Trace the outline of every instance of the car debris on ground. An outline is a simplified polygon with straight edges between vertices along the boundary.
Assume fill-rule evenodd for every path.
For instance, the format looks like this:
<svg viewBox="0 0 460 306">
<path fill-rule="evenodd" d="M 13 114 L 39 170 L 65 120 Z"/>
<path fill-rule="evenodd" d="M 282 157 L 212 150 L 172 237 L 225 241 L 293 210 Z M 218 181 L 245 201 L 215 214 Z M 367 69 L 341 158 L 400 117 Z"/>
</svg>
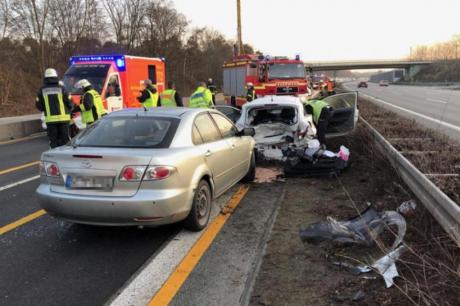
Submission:
<svg viewBox="0 0 460 306">
<path fill-rule="evenodd" d="M 285 176 L 303 176 L 307 177 L 339 174 L 343 170 L 348 167 L 348 162 L 350 154 L 349 149 L 344 146 L 341 147 L 339 152 L 335 153 L 320 146 L 318 141 L 316 139 L 308 141 L 307 147 L 298 147 L 293 145 L 283 149 L 282 151 L 285 158 L 283 165 Z"/>
<path fill-rule="evenodd" d="M 392 225 L 397 226 L 397 234 L 389 252 L 369 265 L 354 265 L 347 262 L 335 261 L 335 265 L 347 268 L 351 272 L 357 275 L 374 271 L 380 274 L 384 278 L 387 289 L 393 285 L 393 279 L 399 275 L 396 267 L 395 262 L 406 248 L 402 243 L 406 232 L 406 222 L 404 217 L 399 213 L 395 211 L 390 211 L 378 212 L 370 205 L 367 209 L 355 217 L 345 221 L 339 221 L 331 217 L 327 217 L 327 220 L 311 224 L 304 229 L 300 231 L 300 238 L 305 243 L 318 244 L 324 241 L 331 241 L 340 244 L 356 244 L 370 247 L 374 245 L 377 237 L 382 233 L 384 229 Z"/>
</svg>

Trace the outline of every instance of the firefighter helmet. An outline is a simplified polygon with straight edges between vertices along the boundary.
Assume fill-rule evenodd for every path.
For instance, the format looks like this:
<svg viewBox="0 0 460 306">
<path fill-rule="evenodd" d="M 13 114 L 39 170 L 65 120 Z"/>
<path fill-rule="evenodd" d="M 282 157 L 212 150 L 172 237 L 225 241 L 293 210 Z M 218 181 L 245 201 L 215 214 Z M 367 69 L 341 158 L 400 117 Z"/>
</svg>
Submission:
<svg viewBox="0 0 460 306">
<path fill-rule="evenodd" d="M 57 78 L 58 76 L 57 71 L 55 69 L 51 68 L 47 68 L 45 71 L 44 76 L 44 78 Z"/>
<path fill-rule="evenodd" d="M 85 88 L 91 86 L 91 83 L 86 79 L 82 79 L 80 80 L 76 83 L 75 87 L 79 89 Z"/>
</svg>

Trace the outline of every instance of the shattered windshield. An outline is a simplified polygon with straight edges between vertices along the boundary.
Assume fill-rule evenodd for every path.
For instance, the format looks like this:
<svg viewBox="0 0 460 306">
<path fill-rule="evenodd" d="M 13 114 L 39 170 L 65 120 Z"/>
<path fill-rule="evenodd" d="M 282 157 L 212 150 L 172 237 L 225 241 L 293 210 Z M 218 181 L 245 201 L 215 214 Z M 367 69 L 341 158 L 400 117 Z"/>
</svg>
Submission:
<svg viewBox="0 0 460 306">
<path fill-rule="evenodd" d="M 248 123 L 253 126 L 261 124 L 282 123 L 290 125 L 297 123 L 297 112 L 295 108 L 290 106 L 278 106 L 274 107 L 255 108 L 248 111 Z"/>
<path fill-rule="evenodd" d="M 269 67 L 269 79 L 282 79 L 301 78 L 305 78 L 305 68 L 303 64 L 295 64 L 281 63 L 277 63 L 275 64 L 270 64 Z"/>
<path fill-rule="evenodd" d="M 108 64 L 86 64 L 82 65 L 72 65 L 66 72 L 63 79 L 64 85 L 67 91 L 72 94 L 79 94 L 79 89 L 75 88 L 77 82 L 82 79 L 87 79 L 92 85 L 95 90 L 101 93 L 110 65 Z"/>
</svg>

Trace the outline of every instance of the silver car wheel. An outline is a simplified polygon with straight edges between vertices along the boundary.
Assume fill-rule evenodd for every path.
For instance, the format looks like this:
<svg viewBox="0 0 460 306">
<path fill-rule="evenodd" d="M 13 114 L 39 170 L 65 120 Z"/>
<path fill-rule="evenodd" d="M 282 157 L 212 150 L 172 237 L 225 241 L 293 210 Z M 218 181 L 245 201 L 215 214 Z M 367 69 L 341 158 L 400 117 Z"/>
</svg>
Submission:
<svg viewBox="0 0 460 306">
<path fill-rule="evenodd" d="M 200 219 L 200 224 L 202 220 L 205 216 L 207 220 L 207 218 L 209 206 L 208 189 L 207 191 L 206 187 L 202 186 L 198 192 L 197 199 L 197 205 L 196 210 L 198 219 Z"/>
</svg>

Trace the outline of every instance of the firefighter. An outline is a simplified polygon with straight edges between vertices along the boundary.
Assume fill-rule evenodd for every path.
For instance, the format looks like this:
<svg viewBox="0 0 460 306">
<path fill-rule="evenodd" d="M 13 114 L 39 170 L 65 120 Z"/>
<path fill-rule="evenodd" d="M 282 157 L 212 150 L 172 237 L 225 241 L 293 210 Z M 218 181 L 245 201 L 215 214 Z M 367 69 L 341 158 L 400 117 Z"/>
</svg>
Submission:
<svg viewBox="0 0 460 306">
<path fill-rule="evenodd" d="M 44 112 L 45 120 L 47 128 L 47 132 L 51 148 L 53 148 L 64 145 L 69 141 L 69 123 L 71 119 L 70 114 L 73 106 L 71 101 L 71 97 L 63 86 L 59 84 L 58 76 L 56 70 L 51 68 L 45 69 L 44 78 L 44 84 L 38 92 L 36 99 L 36 106 L 39 111 Z"/>
<path fill-rule="evenodd" d="M 209 108 L 213 106 L 212 97 L 212 95 L 210 91 L 207 87 L 205 82 L 200 82 L 197 88 L 190 98 L 189 105 L 190 108 Z"/>
<path fill-rule="evenodd" d="M 335 94 L 334 87 L 334 82 L 330 80 L 328 80 L 326 81 L 327 91 L 327 95 L 330 96 Z"/>
<path fill-rule="evenodd" d="M 209 78 L 207 83 L 207 87 L 211 93 L 212 95 L 212 99 L 213 105 L 216 105 L 215 97 L 217 92 L 217 88 L 215 84 L 213 83 L 213 79 L 211 78 Z"/>
<path fill-rule="evenodd" d="M 79 80 L 76 85 L 76 89 L 80 89 L 83 91 L 80 102 L 79 108 L 81 115 L 82 122 L 88 125 L 92 124 L 102 117 L 106 115 L 106 111 L 103 105 L 102 99 L 97 91 L 94 89 L 89 81 L 85 79 Z"/>
<path fill-rule="evenodd" d="M 175 83 L 169 80 L 167 89 L 163 91 L 160 95 L 160 98 L 158 102 L 158 106 L 167 107 L 183 107 L 182 99 L 178 92 L 176 90 Z"/>
<path fill-rule="evenodd" d="M 247 86 L 247 91 L 246 98 L 247 102 L 250 102 L 256 99 L 257 99 L 257 95 L 256 95 L 253 83 L 249 82 L 248 81 L 246 88 Z"/>
<path fill-rule="evenodd" d="M 331 118 L 333 109 L 329 104 L 321 100 L 311 100 L 306 102 L 305 109 L 306 113 L 311 114 L 317 130 L 317 136 L 318 140 L 325 149 L 326 133 L 330 118 Z"/>
<path fill-rule="evenodd" d="M 143 104 L 144 107 L 148 108 L 157 107 L 158 105 L 158 92 L 155 85 L 154 86 L 150 80 L 144 80 L 142 84 L 143 84 L 143 88 L 140 92 L 139 96 L 137 98 L 139 102 Z"/>
</svg>

